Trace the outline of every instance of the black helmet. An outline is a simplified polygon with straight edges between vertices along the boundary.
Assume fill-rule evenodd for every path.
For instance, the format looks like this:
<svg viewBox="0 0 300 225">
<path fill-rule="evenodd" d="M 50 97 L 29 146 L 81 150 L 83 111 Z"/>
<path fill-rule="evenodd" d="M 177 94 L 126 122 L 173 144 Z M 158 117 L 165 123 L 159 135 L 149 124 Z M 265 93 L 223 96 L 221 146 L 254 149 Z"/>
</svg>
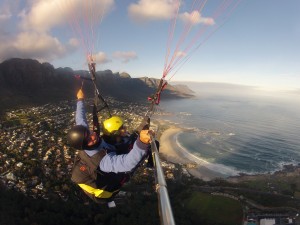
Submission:
<svg viewBox="0 0 300 225">
<path fill-rule="evenodd" d="M 89 132 L 88 128 L 82 125 L 77 125 L 72 128 L 71 129 L 68 134 L 68 142 L 70 146 L 75 148 L 78 149 L 82 149 L 86 147 L 88 142 Z"/>
</svg>

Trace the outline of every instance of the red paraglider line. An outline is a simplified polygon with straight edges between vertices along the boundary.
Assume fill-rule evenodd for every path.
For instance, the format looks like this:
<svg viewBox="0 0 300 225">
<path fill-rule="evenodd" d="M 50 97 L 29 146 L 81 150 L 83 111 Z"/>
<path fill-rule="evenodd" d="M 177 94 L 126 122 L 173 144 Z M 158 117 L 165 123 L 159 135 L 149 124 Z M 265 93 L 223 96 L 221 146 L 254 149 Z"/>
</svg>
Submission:
<svg viewBox="0 0 300 225">
<path fill-rule="evenodd" d="M 85 9 L 85 13 L 84 18 L 85 16 L 85 22 L 84 26 L 87 40 L 88 44 L 88 50 L 90 55 L 93 55 L 94 50 L 94 28 L 95 22 L 94 18 L 95 14 L 94 11 L 93 2 L 90 0 L 91 1 L 86 1 Z"/>
<path fill-rule="evenodd" d="M 83 47 L 86 53 L 87 53 L 88 49 L 87 44 L 83 35 L 83 32 L 80 25 L 78 18 L 75 16 L 77 12 L 73 13 L 70 13 L 70 16 L 67 16 L 68 22 L 73 31 L 73 34 L 74 32 L 75 36 L 79 36 L 79 40 L 80 40 Z M 68 8 L 72 7 L 70 1 L 65 1 L 65 3 L 63 7 Z M 61 4 L 63 4 L 63 1 L 61 1 Z"/>
<path fill-rule="evenodd" d="M 202 1 L 204 2 L 198 1 L 199 2 L 194 1 L 190 11 L 190 15 L 191 13 L 192 15 L 191 21 L 187 22 L 185 25 L 184 31 L 182 33 L 179 41 L 178 42 L 172 58 L 170 62 L 166 71 L 167 71 L 168 74 L 173 68 L 176 64 L 176 60 L 177 61 L 182 58 L 178 58 L 178 50 L 180 46 L 184 43 L 191 29 L 196 13 L 195 13 L 196 11 L 200 13 L 200 14 L 204 7 L 207 2 L 207 0 Z M 198 2 L 198 7 L 194 6 L 197 5 Z M 175 63 L 174 61 L 175 59 Z"/>
<path fill-rule="evenodd" d="M 176 23 L 180 7 L 180 2 L 181 1 L 177 0 L 176 3 L 177 4 L 176 13 L 172 20 L 169 27 L 169 32 L 167 44 L 167 49 L 165 59 L 164 70 L 163 74 L 163 78 L 167 75 L 166 71 L 168 63 L 168 59 L 170 54 L 171 48 L 171 44 L 174 36 L 175 26 L 176 28 Z"/>
<path fill-rule="evenodd" d="M 241 1 L 242 0 L 238 0 L 236 3 L 227 14 L 226 17 L 227 17 L 223 22 L 222 24 L 221 24 L 215 29 L 210 33 L 209 34 L 202 42 L 187 55 L 182 60 L 175 66 L 178 66 L 178 68 L 172 75 L 169 79 L 169 82 L 172 79 L 179 70 L 191 57 L 194 52 L 199 49 L 199 47 L 205 43 L 212 35 L 224 25 L 227 20 L 232 14 L 234 10 L 239 4 Z"/>
<path fill-rule="evenodd" d="M 188 52 L 192 46 L 196 43 L 197 39 L 198 41 L 200 37 L 205 33 L 208 28 L 208 26 L 202 26 L 192 40 L 187 46 L 184 50 L 184 52 Z M 215 12 L 212 17 L 214 20 L 214 21 L 216 20 L 216 16 L 214 16 Z M 223 0 L 225 1 L 227 0 Z"/>
<path fill-rule="evenodd" d="M 94 52 L 95 50 L 95 32 L 94 27 L 95 29 L 94 25 L 93 27 L 94 21 L 96 21 L 96 15 L 94 7 L 93 9 L 93 5 L 91 2 L 90 7 L 90 11 L 92 16 L 91 17 L 90 30 L 91 28 L 91 51 Z"/>
<path fill-rule="evenodd" d="M 232 3 L 232 0 L 230 2 L 229 0 L 227 4 L 225 4 L 226 2 L 224 1 L 222 5 L 214 12 L 212 17 L 215 21 L 229 8 L 231 3 Z M 194 37 L 190 43 L 185 49 L 184 52 L 189 52 L 192 47 L 199 39 L 202 35 L 203 34 L 204 34 L 208 27 L 205 27 L 205 29 L 201 29 Z M 211 37 L 215 32 L 218 28 L 221 25 L 219 25 L 209 33 L 205 39 L 205 41 Z M 221 24 L 223 24 L 228 18 L 231 14 L 232 14 L 233 10 L 229 10 L 231 11 L 226 15 Z M 241 0 L 239 0 L 234 6 L 235 9 L 237 5 L 240 1 Z"/>
<path fill-rule="evenodd" d="M 90 41 L 88 37 L 90 36 L 87 35 L 88 33 L 89 19 L 88 14 L 89 16 L 88 7 L 89 1 L 84 1 L 85 3 L 81 12 L 82 13 L 83 21 L 83 25 L 82 27 L 86 36 L 85 35 L 86 39 L 87 46 L 88 50 L 87 48 L 89 54 L 91 54 Z"/>
<path fill-rule="evenodd" d="M 207 0 L 206 0 L 201 3 L 201 1 L 198 1 L 199 5 L 199 7 L 197 8 L 195 8 L 196 3 L 195 0 L 191 9 L 191 15 L 192 13 L 191 21 L 188 21 L 185 25 L 184 31 L 183 32 L 174 52 L 172 59 L 169 65 L 168 69 L 169 73 L 176 65 L 179 60 L 183 58 L 181 56 L 180 58 L 177 54 L 180 47 L 185 41 L 187 37 L 191 30 L 196 13 L 197 12 L 199 12 L 200 15 L 204 7 L 207 2 Z M 187 51 L 183 51 L 184 54 Z"/>
<path fill-rule="evenodd" d="M 202 2 L 200 1 L 196 2 L 196 0 L 194 0 L 190 12 L 191 15 L 192 13 L 192 17 L 190 22 L 185 24 L 185 26 L 184 30 L 181 35 L 180 39 L 177 44 L 176 48 L 173 54 L 172 58 L 170 62 L 165 70 L 166 71 L 165 74 L 168 74 L 173 68 L 176 64 L 176 60 L 177 61 L 181 58 L 178 58 L 178 55 L 177 55 L 179 47 L 183 44 L 187 37 L 190 31 L 193 24 L 192 22 L 195 17 L 196 13 L 195 13 L 196 11 L 200 13 L 200 14 L 204 7 L 207 2 L 207 0 L 205 0 Z M 198 2 L 198 7 L 196 7 L 196 6 Z M 174 61 L 175 59 L 175 63 Z"/>
<path fill-rule="evenodd" d="M 191 30 L 193 23 L 193 21 L 196 15 L 196 12 L 199 12 L 201 15 L 201 12 L 205 5 L 207 1 L 208 0 L 204 0 L 201 4 L 201 1 L 198 1 L 200 7 L 196 8 L 196 0 L 194 0 L 194 1 L 191 8 L 190 14 L 192 14 L 191 21 L 189 21 L 185 24 L 184 31 L 183 31 L 175 49 L 173 56 L 169 64 L 168 68 L 169 70 L 172 69 L 174 61 L 174 60 L 178 59 L 178 58 L 177 54 L 180 47 L 185 41 L 187 37 Z"/>
<path fill-rule="evenodd" d="M 186 25 L 184 30 L 181 35 L 180 39 L 177 44 L 176 48 L 172 55 L 172 57 L 169 63 L 168 64 L 167 60 L 164 68 L 164 72 L 165 76 L 169 73 L 171 66 L 171 65 L 176 54 L 176 53 L 181 41 L 182 41 L 183 37 L 184 35 L 185 37 L 184 33 L 187 33 L 187 25 Z M 176 17 L 172 18 L 177 22 L 179 7 L 176 15 Z M 194 7 L 196 0 L 194 0 L 193 5 L 192 3 L 192 8 Z M 171 43 L 168 44 L 171 46 Z M 170 49 L 169 47 L 169 51 L 170 53 Z M 175 27 L 174 28 L 175 30 Z"/>
<path fill-rule="evenodd" d="M 66 18 L 71 29 L 80 42 L 83 51 L 87 56 L 92 55 L 95 49 L 95 31 L 96 25 L 101 23 L 103 18 L 104 10 L 99 10 L 96 6 L 97 0 L 92 0 L 80 1 L 81 5 L 82 4 L 80 8 L 76 7 L 74 0 L 62 0 L 56 3 L 63 13 L 67 9 L 74 9 L 73 12 L 67 15 Z M 96 19 L 100 18 L 100 22 Z"/>
<path fill-rule="evenodd" d="M 177 57 L 175 61 L 171 61 L 168 65 L 164 72 L 166 75 L 170 73 L 173 69 L 177 67 L 181 68 L 183 64 L 185 64 L 190 58 L 191 53 L 190 50 L 192 46 L 196 43 L 205 32 L 208 28 L 209 27 L 201 27 L 201 28 L 197 33 L 192 40 L 183 51 L 186 55 L 181 57 Z M 226 14 L 225 15 L 226 19 L 225 17 L 224 21 L 230 17 L 234 10 L 238 5 L 241 1 L 242 0 L 238 0 L 231 9 L 230 8 L 228 13 L 223 13 L 228 9 L 232 3 L 232 0 L 228 1 L 224 0 L 214 12 L 213 15 L 214 20 L 215 20 L 223 14 Z M 208 34 L 208 35 L 203 42 L 198 45 L 197 49 L 213 35 L 220 26 L 218 26 Z M 173 57 L 171 58 L 175 58 L 177 51 L 175 51 Z M 170 80 L 175 74 L 176 74 L 178 70 L 171 76 Z M 202 10 L 204 6 L 202 3 L 201 7 L 202 5 L 201 10 Z M 199 12 L 201 12 L 200 9 Z"/>
</svg>

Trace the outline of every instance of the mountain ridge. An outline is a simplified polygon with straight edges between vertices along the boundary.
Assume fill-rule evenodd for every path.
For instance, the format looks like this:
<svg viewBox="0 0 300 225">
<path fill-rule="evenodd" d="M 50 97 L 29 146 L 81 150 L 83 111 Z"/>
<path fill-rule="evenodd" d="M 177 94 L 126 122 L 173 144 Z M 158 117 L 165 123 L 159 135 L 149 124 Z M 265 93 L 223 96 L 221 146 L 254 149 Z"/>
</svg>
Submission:
<svg viewBox="0 0 300 225">
<path fill-rule="evenodd" d="M 68 67 L 62 68 L 63 67 L 56 68 L 48 62 L 41 63 L 33 59 L 28 59 L 12 58 L 0 63 L 0 102 L 2 110 L 10 108 L 21 107 L 27 105 L 45 104 L 53 101 L 74 99 L 76 95 L 76 91 L 80 88 L 84 81 L 84 91 L 87 96 L 93 96 L 94 92 L 94 88 L 91 81 L 76 79 L 74 75 L 78 75 L 90 78 L 89 72 L 84 70 L 74 70 Z M 105 97 L 112 97 L 121 101 L 136 102 L 147 102 L 147 97 L 155 93 L 161 79 L 149 78 L 147 77 L 133 78 L 127 72 L 119 73 L 114 73 L 110 70 L 96 71 L 96 79 L 97 85 L 101 93 Z M 192 91 L 187 86 L 183 87 L 181 85 L 177 87 L 168 84 L 166 88 L 162 93 L 162 98 L 168 99 L 183 98 L 189 98 L 194 96 Z"/>
</svg>

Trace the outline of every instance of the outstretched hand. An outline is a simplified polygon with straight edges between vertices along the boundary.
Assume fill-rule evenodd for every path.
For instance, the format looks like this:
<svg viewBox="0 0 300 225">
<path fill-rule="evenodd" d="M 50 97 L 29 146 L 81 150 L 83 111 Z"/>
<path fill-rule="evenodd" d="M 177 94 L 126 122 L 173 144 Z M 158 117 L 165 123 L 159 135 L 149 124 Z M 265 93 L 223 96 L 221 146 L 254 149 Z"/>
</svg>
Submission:
<svg viewBox="0 0 300 225">
<path fill-rule="evenodd" d="M 148 129 L 146 130 L 142 130 L 140 133 L 139 137 L 141 142 L 143 142 L 145 144 L 150 144 L 151 140 L 151 136 L 155 135 L 154 134 L 154 131 L 152 130 L 148 130 Z"/>
<path fill-rule="evenodd" d="M 83 100 L 84 98 L 84 94 L 82 90 L 83 89 L 79 89 L 79 91 L 77 93 L 77 99 L 79 100 Z"/>
</svg>

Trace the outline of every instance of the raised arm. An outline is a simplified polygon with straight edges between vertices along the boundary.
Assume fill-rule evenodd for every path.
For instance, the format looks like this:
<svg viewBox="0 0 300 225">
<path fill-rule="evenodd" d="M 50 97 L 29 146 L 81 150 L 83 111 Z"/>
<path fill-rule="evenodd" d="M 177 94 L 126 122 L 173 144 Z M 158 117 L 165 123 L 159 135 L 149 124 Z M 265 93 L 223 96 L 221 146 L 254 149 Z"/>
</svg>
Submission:
<svg viewBox="0 0 300 225">
<path fill-rule="evenodd" d="M 77 94 L 77 99 L 78 99 L 77 103 L 75 119 L 76 123 L 76 125 L 82 125 L 88 128 L 88 124 L 86 116 L 86 112 L 84 104 L 84 95 L 82 90 L 80 89 Z"/>
</svg>

